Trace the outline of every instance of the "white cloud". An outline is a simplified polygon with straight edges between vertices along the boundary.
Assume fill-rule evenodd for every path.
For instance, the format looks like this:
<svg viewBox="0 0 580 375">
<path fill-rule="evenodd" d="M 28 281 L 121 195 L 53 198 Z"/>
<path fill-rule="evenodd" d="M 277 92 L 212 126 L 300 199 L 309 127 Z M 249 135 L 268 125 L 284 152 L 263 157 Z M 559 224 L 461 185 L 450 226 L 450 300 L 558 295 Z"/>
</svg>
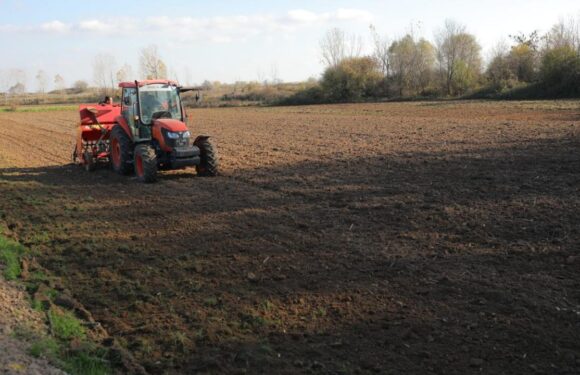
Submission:
<svg viewBox="0 0 580 375">
<path fill-rule="evenodd" d="M 13 25 L 9 24 L 4 24 L 6 25 L 0 25 L 0 32 L 14 32 L 19 31 L 19 28 Z"/>
<path fill-rule="evenodd" d="M 56 20 L 50 22 L 44 23 L 40 26 L 40 29 L 44 31 L 61 33 L 63 32 L 67 32 L 70 28 L 70 26 L 60 21 Z"/>
<path fill-rule="evenodd" d="M 341 9 L 330 12 L 317 13 L 302 9 L 295 9 L 279 15 L 267 14 L 242 15 L 210 17 L 193 17 L 189 16 L 177 17 L 157 16 L 144 19 L 124 18 L 116 18 L 104 20 L 96 18 L 84 20 L 71 24 L 56 20 L 38 25 L 24 26 L 0 25 L 0 32 L 18 32 L 16 31 L 67 33 L 78 32 L 100 34 L 116 34 L 129 32 L 145 34 L 146 33 L 160 35 L 171 34 L 173 38 L 181 41 L 206 40 L 216 43 L 228 43 L 258 35 L 268 35 L 275 31 L 292 32 L 311 25 L 330 24 L 340 22 L 363 22 L 367 23 L 372 20 L 373 16 L 370 12 L 358 9 Z"/>
<path fill-rule="evenodd" d="M 336 11 L 334 15 L 336 19 L 341 20 L 353 21 L 362 22 L 368 22 L 372 21 L 374 17 L 370 12 L 364 10 L 356 9 L 345 9 L 341 8 Z"/>
<path fill-rule="evenodd" d="M 288 12 L 287 16 L 288 20 L 293 21 L 299 23 L 312 23 L 317 21 L 321 17 L 315 13 L 305 10 L 298 9 L 296 10 L 292 10 Z"/>
<path fill-rule="evenodd" d="M 78 24 L 78 28 L 81 30 L 85 31 L 102 32 L 109 32 L 114 31 L 114 26 L 110 24 L 105 23 L 99 20 L 88 20 L 86 21 L 82 21 Z"/>
<path fill-rule="evenodd" d="M 279 18 L 278 22 L 290 24 L 305 24 L 326 23 L 330 23 L 339 21 L 362 22 L 367 23 L 373 20 L 373 14 L 367 11 L 358 9 L 346 9 L 340 8 L 333 12 L 317 13 L 305 10 L 299 9 L 289 11 L 286 16 Z"/>
<path fill-rule="evenodd" d="M 76 29 L 84 32 L 104 34 L 111 34 L 128 32 L 136 29 L 137 20 L 129 18 L 119 18 L 106 21 L 95 19 L 81 21 L 73 27 Z"/>
</svg>

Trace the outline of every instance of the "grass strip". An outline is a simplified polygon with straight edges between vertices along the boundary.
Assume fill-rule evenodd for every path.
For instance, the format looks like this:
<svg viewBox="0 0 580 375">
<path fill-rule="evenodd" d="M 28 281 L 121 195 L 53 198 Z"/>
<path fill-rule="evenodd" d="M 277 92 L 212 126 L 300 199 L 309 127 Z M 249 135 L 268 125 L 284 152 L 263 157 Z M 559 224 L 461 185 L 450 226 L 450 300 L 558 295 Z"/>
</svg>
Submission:
<svg viewBox="0 0 580 375">
<path fill-rule="evenodd" d="M 26 113 L 30 112 L 34 113 L 39 112 L 43 112 L 66 111 L 70 111 L 78 109 L 78 106 L 74 105 L 54 105 L 52 106 L 18 106 L 4 107 L 0 107 L 0 113 L 15 112 L 22 113 Z"/>
</svg>

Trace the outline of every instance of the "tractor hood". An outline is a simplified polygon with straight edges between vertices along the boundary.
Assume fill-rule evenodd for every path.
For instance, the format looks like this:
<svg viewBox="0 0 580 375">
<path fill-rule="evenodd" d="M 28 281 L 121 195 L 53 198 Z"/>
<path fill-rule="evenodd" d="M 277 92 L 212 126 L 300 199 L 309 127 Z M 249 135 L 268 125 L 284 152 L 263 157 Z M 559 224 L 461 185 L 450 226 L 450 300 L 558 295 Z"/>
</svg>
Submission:
<svg viewBox="0 0 580 375">
<path fill-rule="evenodd" d="M 183 147 L 189 147 L 191 139 L 187 126 L 181 121 L 173 119 L 158 119 L 153 121 L 152 134 L 153 138 L 158 142 L 161 149 L 166 152 L 173 152 L 176 148 Z"/>
<path fill-rule="evenodd" d="M 173 119 L 156 119 L 158 120 L 154 120 L 153 124 L 154 128 L 156 127 L 166 129 L 167 131 L 174 132 L 183 132 L 188 131 L 188 129 L 186 125 L 181 121 Z"/>
</svg>

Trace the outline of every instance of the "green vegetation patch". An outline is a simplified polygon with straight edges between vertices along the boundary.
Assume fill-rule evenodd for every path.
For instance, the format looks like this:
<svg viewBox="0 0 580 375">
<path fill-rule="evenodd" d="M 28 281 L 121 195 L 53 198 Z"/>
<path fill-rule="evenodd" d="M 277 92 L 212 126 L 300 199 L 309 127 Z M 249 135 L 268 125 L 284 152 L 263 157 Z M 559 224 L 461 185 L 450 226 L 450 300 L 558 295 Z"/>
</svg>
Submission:
<svg viewBox="0 0 580 375">
<path fill-rule="evenodd" d="M 20 275 L 22 271 L 20 261 L 21 256 L 25 253 L 25 248 L 20 244 L 5 237 L 0 234 L 0 263 L 4 264 L 3 276 L 8 280 L 13 280 L 17 279 Z"/>
<path fill-rule="evenodd" d="M 38 338 L 38 333 L 25 327 L 20 327 L 14 332 L 14 336 L 26 341 L 33 341 L 29 351 L 32 356 L 45 358 L 72 375 L 102 375 L 112 373 L 111 367 L 107 358 L 107 350 L 96 345 L 87 339 L 87 333 L 82 321 L 77 318 L 73 312 L 61 309 L 55 306 L 49 307 L 44 305 L 42 301 L 32 298 L 31 303 L 35 310 L 45 313 L 51 326 L 52 335 Z M 3 266 L 3 276 L 8 280 L 14 280 L 19 278 L 22 272 L 21 259 L 28 252 L 25 247 L 18 243 L 5 237 L 0 234 L 0 262 Z M 56 297 L 57 291 L 45 286 L 50 277 L 42 271 L 34 271 L 29 275 L 29 279 L 26 283 L 28 291 L 33 293 L 44 285 L 46 290 L 42 293 L 52 301 Z"/>
<path fill-rule="evenodd" d="M 74 350 L 68 350 L 66 344 L 53 337 L 44 337 L 33 343 L 29 350 L 30 355 L 39 358 L 45 358 L 71 374 L 94 375 L 101 375 L 110 374 L 111 370 L 105 358 L 106 354 L 104 350 L 97 349 L 86 343 L 80 349 Z"/>
<path fill-rule="evenodd" d="M 79 338 L 77 339 L 86 338 L 86 332 L 80 320 L 75 317 L 71 312 L 65 311 L 58 311 L 51 309 L 48 313 L 51 326 L 56 337 L 65 340 Z"/>
<path fill-rule="evenodd" d="M 56 363 L 59 359 L 61 348 L 60 344 L 55 338 L 51 337 L 44 337 L 32 344 L 28 352 L 35 357 L 39 358 L 42 357 Z"/>
<path fill-rule="evenodd" d="M 79 107 L 68 105 L 55 105 L 53 106 L 20 106 L 0 107 L 0 113 L 11 112 L 44 112 L 65 111 L 70 111 L 75 110 Z"/>
<path fill-rule="evenodd" d="M 82 350 L 84 351 L 73 352 L 66 356 L 64 360 L 63 369 L 71 374 L 94 375 L 104 375 L 109 374 L 112 372 L 108 364 L 108 362 L 105 358 L 106 354 L 104 351 L 96 350 Z"/>
</svg>

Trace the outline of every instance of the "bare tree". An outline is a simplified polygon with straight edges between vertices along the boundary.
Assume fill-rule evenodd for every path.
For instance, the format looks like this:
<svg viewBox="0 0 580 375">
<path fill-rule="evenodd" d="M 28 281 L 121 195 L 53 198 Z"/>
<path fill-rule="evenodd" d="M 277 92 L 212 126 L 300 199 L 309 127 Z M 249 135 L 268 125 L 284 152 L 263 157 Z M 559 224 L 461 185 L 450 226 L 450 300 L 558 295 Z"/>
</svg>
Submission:
<svg viewBox="0 0 580 375">
<path fill-rule="evenodd" d="M 179 76 L 176 70 L 172 68 L 170 68 L 168 74 L 168 79 L 178 82 L 179 82 Z"/>
<path fill-rule="evenodd" d="M 322 63 L 329 67 L 336 67 L 340 62 L 346 58 L 357 57 L 361 56 L 363 45 L 362 39 L 360 36 L 352 35 L 348 35 L 342 30 L 338 28 L 333 28 L 327 32 L 320 42 L 321 57 Z"/>
<path fill-rule="evenodd" d="M 454 83 L 459 80 L 464 81 L 471 79 L 476 75 L 480 74 L 482 63 L 480 54 L 481 48 L 473 35 L 467 33 L 465 26 L 459 24 L 451 20 L 447 20 L 444 27 L 436 34 L 437 52 L 437 57 L 440 73 L 443 80 L 446 92 L 449 96 L 453 93 L 454 87 Z M 464 90 L 464 82 L 459 85 Z"/>
<path fill-rule="evenodd" d="M 361 57 L 364 44 L 361 36 L 353 34 L 349 35 L 348 35 L 347 39 L 346 50 L 347 54 L 346 57 L 348 58 Z"/>
<path fill-rule="evenodd" d="M 4 104 L 6 105 L 8 101 L 8 91 L 10 80 L 9 75 L 7 70 L 0 70 L 0 91 L 2 91 L 4 95 Z"/>
<path fill-rule="evenodd" d="M 87 90 L 89 86 L 87 82 L 83 80 L 78 80 L 74 82 L 73 87 L 74 88 L 76 92 L 81 93 Z"/>
<path fill-rule="evenodd" d="M 26 86 L 27 76 L 25 71 L 20 69 L 9 69 L 7 75 L 7 79 L 5 83 L 9 87 L 6 87 L 5 98 L 6 102 L 9 95 L 21 95 L 26 93 Z"/>
<path fill-rule="evenodd" d="M 188 86 L 191 86 L 192 84 L 192 77 L 190 68 L 186 66 L 183 70 L 184 74 L 183 75 L 185 80 L 185 84 Z"/>
<path fill-rule="evenodd" d="M 116 75 L 116 79 L 117 83 L 129 81 L 135 79 L 132 67 L 126 63 L 117 71 Z"/>
<path fill-rule="evenodd" d="M 20 69 L 9 69 L 7 70 L 0 71 L 0 90 L 6 92 L 11 87 L 19 83 L 25 85 L 27 80 L 27 76 L 25 71 Z"/>
<path fill-rule="evenodd" d="M 114 91 L 115 87 L 116 69 L 116 63 L 115 58 L 111 55 L 106 53 L 102 53 L 95 56 L 93 63 L 93 76 L 94 82 L 98 87 L 102 89 L 105 94 Z"/>
<path fill-rule="evenodd" d="M 9 84 L 9 78 L 8 71 L 4 70 L 0 70 L 0 91 L 5 92 L 6 92 L 7 88 Z"/>
<path fill-rule="evenodd" d="M 580 17 L 576 19 L 572 17 L 566 20 L 562 19 L 555 25 L 550 30 L 545 37 L 545 50 L 568 47 L 573 49 L 580 54 Z"/>
<path fill-rule="evenodd" d="M 27 75 L 25 71 L 21 69 L 10 69 L 9 72 L 10 83 L 8 83 L 12 86 L 19 84 L 26 86 L 27 80 Z"/>
<path fill-rule="evenodd" d="M 160 79 L 167 78 L 167 68 L 165 64 L 162 60 L 159 53 L 156 45 L 151 45 L 147 47 L 142 49 L 140 55 L 140 68 L 142 76 L 148 79 Z"/>
<path fill-rule="evenodd" d="M 279 68 L 277 63 L 276 62 L 272 62 L 270 66 L 270 81 L 273 85 L 277 85 L 281 83 L 282 81 L 279 76 Z"/>
<path fill-rule="evenodd" d="M 504 40 L 500 41 L 493 47 L 489 56 L 489 63 L 486 69 L 486 75 L 489 81 L 500 89 L 502 89 L 507 85 L 509 81 L 515 78 L 510 69 L 509 54 L 509 47 Z"/>
<path fill-rule="evenodd" d="M 204 89 L 205 90 L 209 91 L 213 89 L 214 85 L 213 83 L 208 80 L 205 80 L 201 85 Z"/>
<path fill-rule="evenodd" d="M 334 28 L 329 30 L 323 38 L 320 43 L 320 47 L 322 56 L 322 61 L 326 66 L 333 67 L 338 65 L 345 57 L 346 52 L 345 51 L 346 45 L 345 36 L 345 32 L 338 28 Z"/>
<path fill-rule="evenodd" d="M 44 94 L 46 91 L 48 84 L 48 76 L 46 72 L 42 70 L 39 70 L 35 78 L 36 78 L 38 90 L 39 93 Z"/>
<path fill-rule="evenodd" d="M 66 83 L 64 79 L 60 74 L 56 74 L 54 78 L 54 81 L 55 89 L 59 91 L 63 91 L 66 87 Z"/>
<path fill-rule="evenodd" d="M 370 28 L 373 41 L 373 55 L 375 59 L 379 62 L 383 76 L 388 77 L 390 76 L 390 69 L 389 50 L 391 43 L 390 39 L 386 36 L 381 36 L 377 31 L 374 25 L 370 25 Z"/>
<path fill-rule="evenodd" d="M 261 85 L 266 85 L 268 84 L 265 72 L 264 71 L 262 68 L 258 68 L 256 72 L 257 82 Z"/>
</svg>

